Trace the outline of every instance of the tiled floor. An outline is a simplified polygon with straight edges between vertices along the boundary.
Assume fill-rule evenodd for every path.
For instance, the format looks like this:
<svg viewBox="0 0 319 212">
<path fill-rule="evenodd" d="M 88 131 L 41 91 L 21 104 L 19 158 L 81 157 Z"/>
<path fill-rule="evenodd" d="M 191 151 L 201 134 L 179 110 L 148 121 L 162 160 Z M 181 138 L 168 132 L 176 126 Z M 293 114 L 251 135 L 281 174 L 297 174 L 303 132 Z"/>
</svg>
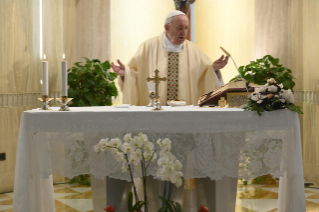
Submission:
<svg viewBox="0 0 319 212">
<path fill-rule="evenodd" d="M 234 212 L 277 212 L 278 194 L 278 184 L 272 184 L 270 185 L 258 185 L 238 186 L 237 192 L 236 211 Z M 93 212 L 92 195 L 91 188 L 84 186 L 74 186 L 67 184 L 60 184 L 58 185 L 54 185 L 54 192 L 56 212 Z M 305 189 L 307 212 L 319 212 L 319 189 L 309 188 Z M 3 194 L 0 194 L 0 212 L 12 212 L 13 202 L 13 193 L 7 193 Z"/>
</svg>

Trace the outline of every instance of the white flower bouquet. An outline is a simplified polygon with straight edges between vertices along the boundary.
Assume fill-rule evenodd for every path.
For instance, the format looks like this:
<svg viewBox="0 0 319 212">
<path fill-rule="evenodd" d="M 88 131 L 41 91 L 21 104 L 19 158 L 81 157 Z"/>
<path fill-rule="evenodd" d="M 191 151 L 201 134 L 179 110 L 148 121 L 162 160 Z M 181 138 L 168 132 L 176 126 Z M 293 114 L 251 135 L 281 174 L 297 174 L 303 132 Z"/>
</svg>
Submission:
<svg viewBox="0 0 319 212">
<path fill-rule="evenodd" d="M 129 171 L 131 180 L 133 185 L 133 188 L 136 204 L 129 207 L 129 212 L 140 211 L 143 206 L 145 206 L 145 212 L 148 212 L 148 206 L 146 190 L 147 169 L 151 162 L 157 158 L 157 153 L 153 143 L 148 140 L 148 136 L 146 134 L 140 133 L 136 136 L 132 137 L 131 133 L 124 135 L 124 142 L 118 138 L 108 139 L 110 138 L 101 139 L 99 143 L 94 146 L 94 150 L 99 153 L 105 151 L 110 151 L 116 160 L 122 164 L 122 171 L 124 172 Z M 183 174 L 180 170 L 182 169 L 182 164 L 171 152 L 171 142 L 168 138 L 156 140 L 160 148 L 158 164 L 159 168 L 156 174 L 156 177 L 163 181 L 170 181 L 167 197 L 159 197 L 164 203 L 165 210 L 166 208 L 165 204 L 175 204 L 176 208 L 181 208 L 179 203 L 170 201 L 171 187 L 171 183 L 178 187 L 182 186 L 182 178 Z M 139 201 L 138 196 L 133 178 L 132 167 L 133 165 L 137 166 L 141 164 L 141 168 L 143 177 L 144 201 Z M 128 201 L 132 203 L 132 200 Z"/>
<path fill-rule="evenodd" d="M 299 106 L 294 105 L 294 95 L 292 91 L 293 90 L 287 89 L 289 90 L 284 90 L 282 84 L 277 85 L 275 80 L 273 78 L 269 79 L 268 79 L 266 84 L 258 89 L 248 97 L 248 104 L 243 108 L 246 110 L 257 111 L 258 115 L 261 116 L 264 111 L 271 111 L 280 109 L 284 109 L 286 108 L 297 113 L 302 114 L 301 107 Z"/>
</svg>

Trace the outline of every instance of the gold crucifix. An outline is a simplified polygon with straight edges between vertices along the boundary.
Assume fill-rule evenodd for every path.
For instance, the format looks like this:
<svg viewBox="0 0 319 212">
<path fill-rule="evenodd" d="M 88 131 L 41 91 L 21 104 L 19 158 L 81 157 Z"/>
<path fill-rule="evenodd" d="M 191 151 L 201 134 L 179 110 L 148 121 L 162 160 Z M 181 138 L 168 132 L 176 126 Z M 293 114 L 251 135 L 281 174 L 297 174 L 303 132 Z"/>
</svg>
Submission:
<svg viewBox="0 0 319 212">
<path fill-rule="evenodd" d="M 160 78 L 159 74 L 158 76 L 159 71 L 157 70 L 155 70 L 155 77 L 152 78 L 148 77 L 147 80 L 148 82 L 153 81 L 154 81 L 155 85 L 155 101 L 158 101 L 159 97 L 158 92 L 158 86 L 161 80 L 162 81 L 166 81 L 166 77 Z"/>
</svg>

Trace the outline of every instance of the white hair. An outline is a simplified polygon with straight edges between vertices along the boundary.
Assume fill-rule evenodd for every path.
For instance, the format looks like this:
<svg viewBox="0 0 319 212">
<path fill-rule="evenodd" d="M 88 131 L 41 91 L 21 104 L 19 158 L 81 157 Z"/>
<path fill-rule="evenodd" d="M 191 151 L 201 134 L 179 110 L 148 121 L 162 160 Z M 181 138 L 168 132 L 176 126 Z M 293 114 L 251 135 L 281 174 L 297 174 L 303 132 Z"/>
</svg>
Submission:
<svg viewBox="0 0 319 212">
<path fill-rule="evenodd" d="M 172 16 L 174 17 L 167 18 L 165 21 L 164 26 L 167 25 L 171 26 L 171 24 L 174 18 L 178 16 Z M 188 18 L 186 15 L 187 19 L 188 19 Z"/>
<path fill-rule="evenodd" d="M 164 26 L 167 25 L 171 26 L 172 21 L 175 16 L 173 17 L 171 17 L 165 20 L 165 22 Z"/>
</svg>

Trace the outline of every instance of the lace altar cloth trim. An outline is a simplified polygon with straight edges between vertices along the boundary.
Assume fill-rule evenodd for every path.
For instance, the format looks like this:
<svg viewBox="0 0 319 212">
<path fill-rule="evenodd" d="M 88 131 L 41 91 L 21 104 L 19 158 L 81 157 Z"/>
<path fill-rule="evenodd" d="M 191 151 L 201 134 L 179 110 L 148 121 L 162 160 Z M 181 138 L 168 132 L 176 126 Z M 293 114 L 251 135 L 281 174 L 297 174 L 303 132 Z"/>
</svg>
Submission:
<svg viewBox="0 0 319 212">
<path fill-rule="evenodd" d="M 23 174 L 28 173 L 30 178 L 35 174 L 41 174 L 43 178 L 47 178 L 51 173 L 72 178 L 77 175 L 92 173 L 98 178 L 108 176 L 119 179 L 129 180 L 128 173 L 121 173 L 121 164 L 114 160 L 110 153 L 95 153 L 93 147 L 102 138 L 111 138 L 118 137 L 122 139 L 125 134 L 131 132 L 135 135 L 142 132 L 147 134 L 150 141 L 155 143 L 158 138 L 170 138 L 172 142 L 172 153 L 182 162 L 184 178 L 201 178 L 208 177 L 213 180 L 217 180 L 224 176 L 237 177 L 248 179 L 266 174 L 270 174 L 277 178 L 285 171 L 292 174 L 296 174 L 300 171 L 294 164 L 293 154 L 298 151 L 298 138 L 295 134 L 295 127 L 298 120 L 298 116 L 286 110 L 277 111 L 263 114 L 260 118 L 256 113 L 243 111 L 221 112 L 194 111 L 162 112 L 136 111 L 131 113 L 121 112 L 99 112 L 43 113 L 25 112 L 22 118 L 19 139 L 17 159 L 17 173 Z M 156 161 L 149 166 L 148 174 L 154 176 L 157 169 Z M 139 167 L 135 167 L 135 177 L 141 176 Z"/>
</svg>

